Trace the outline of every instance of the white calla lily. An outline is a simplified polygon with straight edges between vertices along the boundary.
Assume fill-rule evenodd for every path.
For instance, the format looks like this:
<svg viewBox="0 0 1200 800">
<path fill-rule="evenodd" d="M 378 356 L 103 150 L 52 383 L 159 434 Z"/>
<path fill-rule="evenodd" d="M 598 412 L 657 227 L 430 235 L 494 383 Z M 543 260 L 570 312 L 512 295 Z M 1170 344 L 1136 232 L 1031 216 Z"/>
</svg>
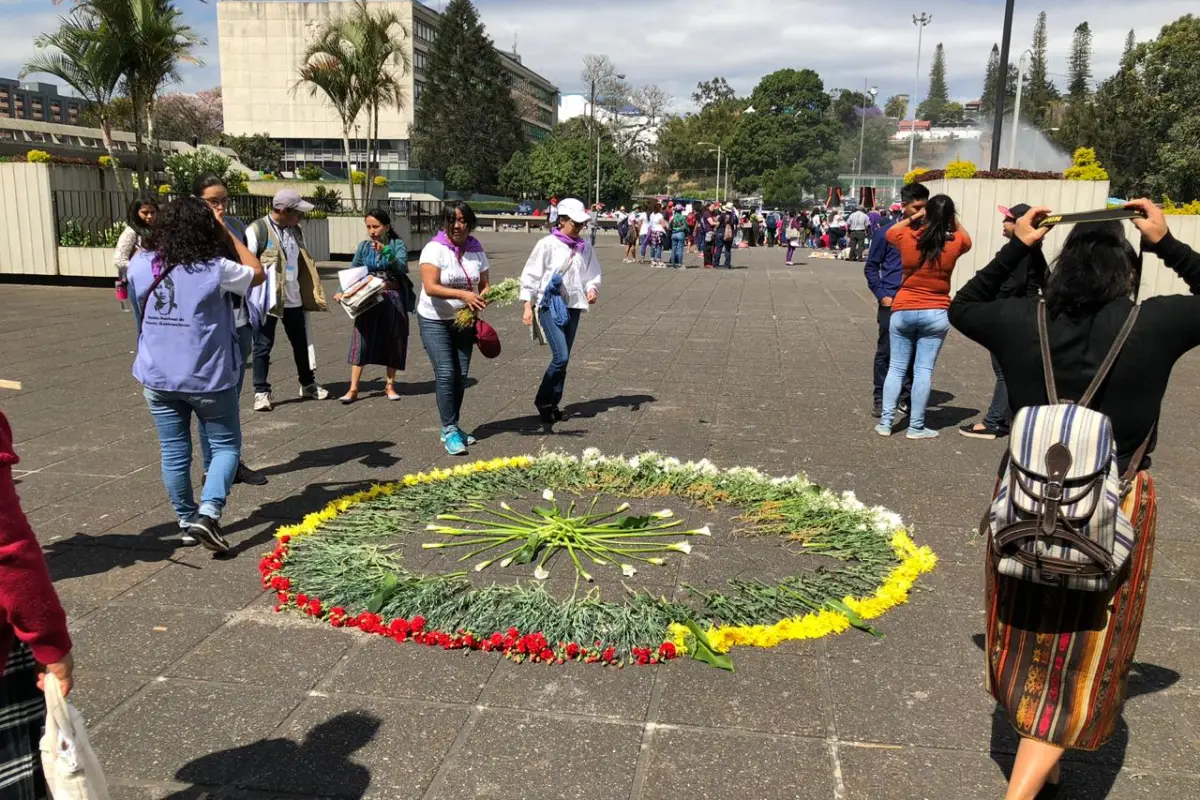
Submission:
<svg viewBox="0 0 1200 800">
<path fill-rule="evenodd" d="M 552 502 L 556 499 L 553 491 L 547 487 L 542 494 L 542 498 L 547 501 Z"/>
<path fill-rule="evenodd" d="M 539 565 L 539 566 L 535 568 L 534 577 L 538 580 L 545 580 L 549 577 L 549 573 L 546 569 Z"/>
<path fill-rule="evenodd" d="M 709 524 L 700 528 L 687 532 L 695 535 L 707 536 L 711 536 L 712 534 Z"/>
<path fill-rule="evenodd" d="M 493 563 L 490 559 L 479 563 L 473 568 L 477 572 L 481 572 Z"/>
<path fill-rule="evenodd" d="M 622 564 L 622 572 L 625 577 L 632 577 L 637 574 L 637 569 L 630 564 Z"/>
<path fill-rule="evenodd" d="M 659 519 L 668 519 L 674 517 L 674 512 L 670 509 L 664 509 L 649 515 L 654 518 Z"/>
<path fill-rule="evenodd" d="M 668 549 L 677 551 L 688 554 L 692 551 L 692 545 L 686 541 L 681 541 L 668 545 Z"/>
</svg>

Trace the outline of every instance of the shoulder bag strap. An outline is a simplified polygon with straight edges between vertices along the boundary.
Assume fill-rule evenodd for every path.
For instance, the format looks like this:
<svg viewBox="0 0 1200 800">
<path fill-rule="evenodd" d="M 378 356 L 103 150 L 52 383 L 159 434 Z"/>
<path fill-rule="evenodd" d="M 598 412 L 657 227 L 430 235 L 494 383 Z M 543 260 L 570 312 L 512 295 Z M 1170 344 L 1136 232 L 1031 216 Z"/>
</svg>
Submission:
<svg viewBox="0 0 1200 800">
<path fill-rule="evenodd" d="M 1044 299 L 1039 299 L 1037 310 L 1037 319 L 1039 342 L 1043 366 L 1044 379 L 1049 403 L 1055 406 L 1059 401 L 1052 363 L 1048 332 L 1046 305 Z"/>
<path fill-rule="evenodd" d="M 1089 405 L 1113 366 L 1120 352 L 1132 331 L 1139 314 L 1140 306 L 1135 303 L 1096 374 L 1078 404 L 1085 407 Z"/>
<path fill-rule="evenodd" d="M 1145 438 L 1135 451 L 1124 473 L 1121 477 L 1123 492 L 1123 496 L 1128 487 L 1141 469 L 1141 464 L 1146 455 L 1155 433 L 1157 422 L 1151 425 L 1151 428 Z"/>
</svg>

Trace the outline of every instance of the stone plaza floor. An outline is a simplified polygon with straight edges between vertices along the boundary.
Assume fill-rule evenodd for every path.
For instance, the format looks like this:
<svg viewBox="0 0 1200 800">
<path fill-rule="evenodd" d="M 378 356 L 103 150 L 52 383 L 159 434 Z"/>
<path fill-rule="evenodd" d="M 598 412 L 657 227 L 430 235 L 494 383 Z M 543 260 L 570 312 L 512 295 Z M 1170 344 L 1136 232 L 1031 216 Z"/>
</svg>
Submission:
<svg viewBox="0 0 1200 800">
<path fill-rule="evenodd" d="M 876 336 L 875 309 L 858 264 L 815 259 L 786 268 L 781 249 L 738 251 L 735 271 L 661 270 L 622 263 L 610 238 L 600 248 L 605 271 L 600 304 L 582 320 L 566 392 L 574 418 L 547 436 L 533 415 L 532 398 L 549 353 L 527 339 L 516 307 L 489 312 L 505 344 L 499 360 L 474 360 L 463 420 L 481 434 L 471 458 L 594 447 L 613 454 L 646 450 L 809 477 L 900 513 L 941 561 L 909 602 L 876 621 L 886 639 L 855 632 L 766 651 L 735 650 L 736 673 L 721 672 L 689 660 L 643 668 L 519 665 L 488 655 L 400 645 L 274 612 L 256 569 L 275 529 L 369 484 L 452 463 L 440 446 L 430 367 L 414 329 L 400 403 L 383 399 L 382 369 L 368 368 L 367 396 L 354 405 L 298 401 L 294 367 L 282 335 L 274 353 L 275 411 L 257 415 L 243 396 L 244 458 L 271 479 L 265 488 L 236 487 L 224 519 L 237 557 L 218 561 L 202 550 L 177 548 L 150 416 L 130 371 L 134 338 L 131 316 L 119 312 L 110 290 L 0 285 L 0 377 L 24 381 L 23 393 L 0 392 L 21 456 L 17 486 L 70 616 L 78 669 L 76 702 L 87 719 L 116 798 L 686 798 L 831 800 L 1000 798 L 1016 741 L 983 688 L 982 544 L 974 533 L 1004 445 L 965 439 L 954 430 L 989 402 L 993 374 L 984 351 L 953 333 L 938 364 L 929 423 L 944 434 L 932 442 L 881 438 L 870 431 L 871 365 Z M 1068 755 L 1063 798 L 1194 798 L 1200 790 L 1200 553 L 1200 432 L 1200 355 L 1179 364 L 1163 409 L 1155 471 L 1161 497 L 1159 537 L 1146 619 L 1123 723 L 1115 740 L 1100 753 Z M 337 310 L 313 319 L 320 379 L 336 398 L 347 388 L 350 322 Z M 496 278 L 518 274 L 535 236 L 483 233 Z"/>
</svg>

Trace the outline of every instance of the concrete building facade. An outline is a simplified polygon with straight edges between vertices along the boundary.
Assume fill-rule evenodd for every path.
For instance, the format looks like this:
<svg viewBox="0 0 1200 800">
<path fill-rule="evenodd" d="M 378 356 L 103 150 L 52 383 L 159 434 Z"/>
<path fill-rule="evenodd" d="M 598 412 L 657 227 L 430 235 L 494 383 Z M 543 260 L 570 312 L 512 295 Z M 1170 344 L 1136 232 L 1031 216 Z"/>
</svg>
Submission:
<svg viewBox="0 0 1200 800">
<path fill-rule="evenodd" d="M 80 115 L 90 105 L 87 101 L 71 96 L 61 95 L 55 85 L 37 82 L 24 82 L 9 78 L 0 78 L 0 118 L 21 119 L 42 122 L 76 125 Z"/>
<path fill-rule="evenodd" d="M 320 91 L 313 96 L 307 87 L 296 85 L 303 53 L 321 25 L 348 12 L 350 3 L 340 0 L 314 2 L 302 0 L 219 0 L 217 6 L 219 47 L 224 110 L 224 131 L 236 135 L 266 133 L 284 145 L 284 170 L 291 170 L 305 164 L 317 164 L 333 174 L 345 173 L 341 122 Z M 399 77 L 407 99 L 402 109 L 381 109 L 379 128 L 381 143 L 380 170 L 391 178 L 410 178 L 409 139 L 416 102 L 425 88 L 425 69 L 440 19 L 439 13 L 414 0 L 370 0 L 371 6 L 390 10 L 400 18 L 408 33 L 412 70 Z M 527 136 L 536 140 L 548 135 L 557 119 L 558 90 L 554 85 L 521 63 L 519 55 L 500 52 L 501 59 L 512 79 Z M 366 163 L 366 117 L 365 113 L 351 138 L 352 163 Z"/>
</svg>

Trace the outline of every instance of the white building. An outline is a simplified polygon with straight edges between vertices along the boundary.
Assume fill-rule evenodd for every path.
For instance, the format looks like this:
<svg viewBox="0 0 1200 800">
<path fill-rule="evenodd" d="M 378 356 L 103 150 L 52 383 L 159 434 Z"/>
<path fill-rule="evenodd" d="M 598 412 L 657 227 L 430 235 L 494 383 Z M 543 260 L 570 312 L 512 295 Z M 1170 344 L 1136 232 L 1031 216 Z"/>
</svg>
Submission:
<svg viewBox="0 0 1200 800">
<path fill-rule="evenodd" d="M 595 108 L 595 117 L 603 124 L 616 127 L 634 140 L 631 149 L 644 158 L 648 157 L 657 140 L 662 118 L 652 121 L 634 106 L 627 106 L 613 112 L 598 103 Z M 563 122 L 580 117 L 591 117 L 592 105 L 589 96 L 584 94 L 561 94 L 558 103 L 558 121 Z"/>
<path fill-rule="evenodd" d="M 217 4 L 219 49 L 224 110 L 224 131 L 232 135 L 268 134 L 284 146 L 284 168 L 290 170 L 305 164 L 316 164 L 339 176 L 345 172 L 341 122 L 320 92 L 313 96 L 306 87 L 296 86 L 303 53 L 322 23 L 348 12 L 352 3 L 341 0 L 313 2 L 301 0 L 220 0 Z M 409 137 L 416 102 L 424 86 L 425 65 L 441 18 L 437 12 L 414 0 L 369 0 L 371 7 L 387 9 L 399 17 L 406 28 L 413 70 L 400 78 L 406 94 L 403 110 L 381 109 L 379 125 L 381 144 L 380 169 L 392 177 L 409 168 Z M 548 135 L 556 120 L 558 88 L 522 63 L 516 54 L 500 52 L 502 63 L 512 77 L 527 136 L 536 140 Z M 352 162 L 366 162 L 366 114 L 352 136 Z"/>
</svg>

